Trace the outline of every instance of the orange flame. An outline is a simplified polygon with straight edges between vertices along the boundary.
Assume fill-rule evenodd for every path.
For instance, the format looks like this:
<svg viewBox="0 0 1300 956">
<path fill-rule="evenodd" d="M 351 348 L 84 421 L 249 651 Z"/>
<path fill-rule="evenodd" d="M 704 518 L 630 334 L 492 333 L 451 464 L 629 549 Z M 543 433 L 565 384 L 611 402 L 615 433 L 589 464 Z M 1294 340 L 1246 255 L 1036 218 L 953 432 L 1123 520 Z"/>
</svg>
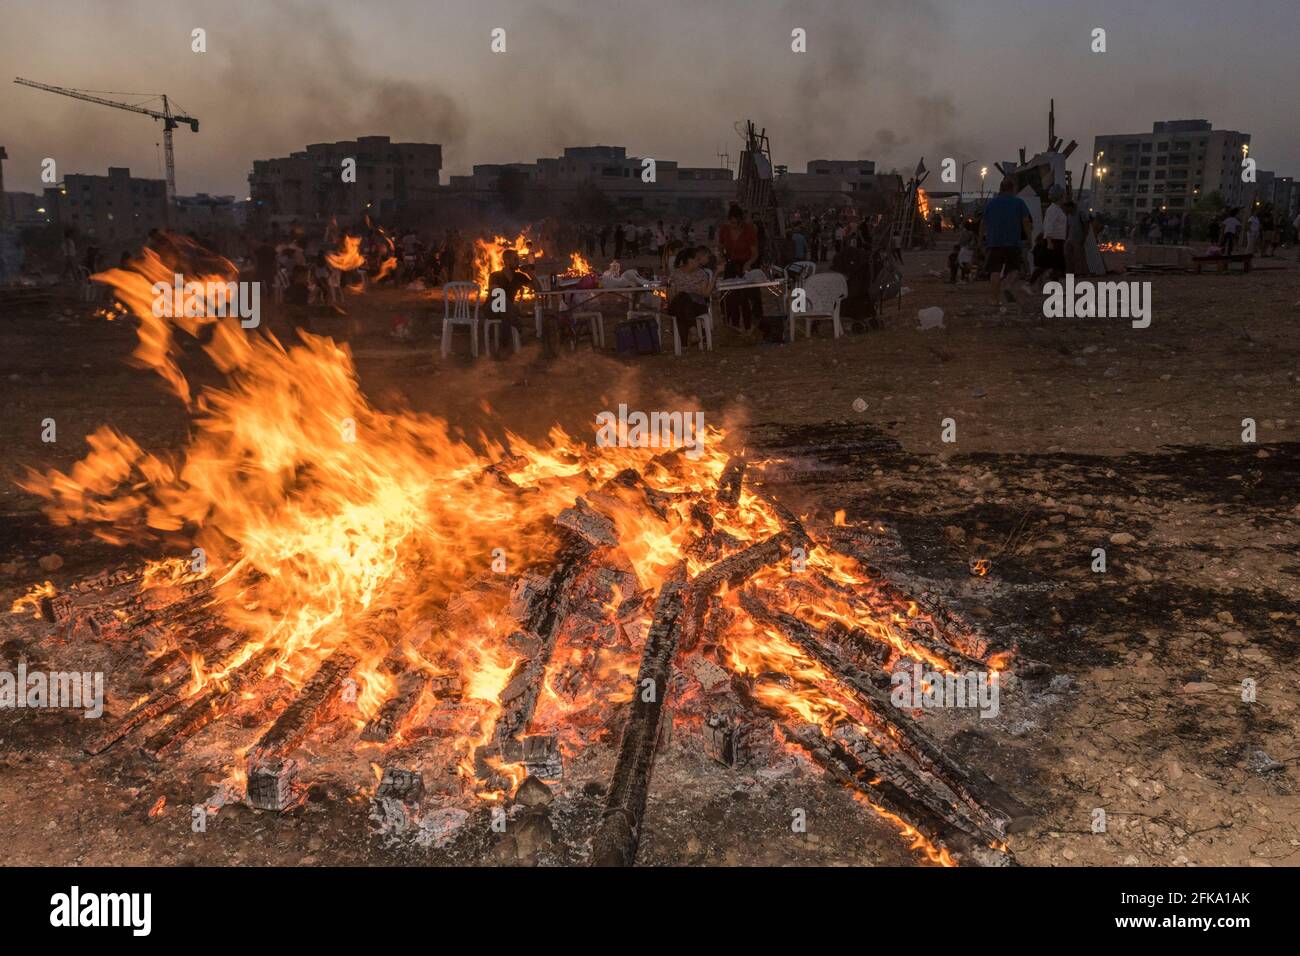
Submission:
<svg viewBox="0 0 1300 956">
<path fill-rule="evenodd" d="M 361 238 L 349 235 L 344 235 L 342 241 L 341 249 L 333 253 L 327 253 L 325 257 L 330 266 L 342 272 L 347 272 L 362 268 L 366 262 L 360 251 Z"/>
<path fill-rule="evenodd" d="M 513 240 L 500 235 L 495 236 L 491 241 L 476 239 L 474 244 L 473 263 L 475 280 L 481 289 L 487 289 L 491 273 L 501 270 L 503 263 L 503 253 L 509 248 L 518 253 L 523 261 L 527 262 L 529 255 L 534 259 L 541 257 L 543 253 L 541 249 L 531 247 L 526 232 L 520 232 Z"/>
</svg>

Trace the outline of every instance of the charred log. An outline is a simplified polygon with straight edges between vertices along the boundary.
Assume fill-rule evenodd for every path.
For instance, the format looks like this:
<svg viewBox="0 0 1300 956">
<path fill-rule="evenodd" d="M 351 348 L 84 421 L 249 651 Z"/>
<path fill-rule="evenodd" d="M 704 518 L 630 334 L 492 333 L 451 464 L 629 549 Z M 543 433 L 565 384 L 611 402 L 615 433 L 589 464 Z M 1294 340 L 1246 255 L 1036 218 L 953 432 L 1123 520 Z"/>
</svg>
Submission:
<svg viewBox="0 0 1300 956">
<path fill-rule="evenodd" d="M 720 477 L 716 497 L 719 502 L 730 505 L 736 505 L 739 501 L 742 489 L 747 463 L 744 457 L 738 456 L 731 456 Z"/>
<path fill-rule="evenodd" d="M 629 866 L 634 863 L 659 732 L 659 725 L 678 636 L 679 622 L 685 605 L 687 576 L 685 564 L 679 564 L 664 582 L 656 601 L 652 623 L 646 639 L 630 715 L 624 728 L 617 762 L 602 818 L 592 842 L 592 864 L 600 866 Z"/>
<path fill-rule="evenodd" d="M 748 589 L 740 595 L 741 605 L 755 619 L 775 628 L 839 678 L 859 703 L 898 746 L 917 766 L 920 773 L 931 776 L 960 798 L 971 818 L 981 826 L 982 836 L 1002 837 L 1027 824 L 1032 812 L 979 771 L 963 769 L 944 752 L 937 742 L 892 704 L 886 692 L 875 686 L 868 674 L 849 661 L 813 628 L 794 616 L 770 607 L 763 599 Z"/>
<path fill-rule="evenodd" d="M 180 714 L 146 741 L 143 748 L 146 753 L 156 758 L 161 757 L 176 748 L 204 727 L 223 716 L 236 702 L 241 691 L 261 680 L 277 652 L 275 648 L 264 648 L 222 678 L 214 681 L 191 701 Z"/>
<path fill-rule="evenodd" d="M 286 709 L 248 752 L 248 762 L 250 767 L 271 757 L 283 757 L 299 745 L 338 699 L 345 679 L 358 662 L 356 657 L 346 651 L 338 650 L 327 657 Z"/>
<path fill-rule="evenodd" d="M 428 675 L 422 672 L 404 674 L 398 681 L 396 695 L 384 702 L 379 711 L 366 725 L 360 734 L 360 738 L 366 741 L 384 743 L 393 738 L 419 701 L 429 680 Z"/>
</svg>

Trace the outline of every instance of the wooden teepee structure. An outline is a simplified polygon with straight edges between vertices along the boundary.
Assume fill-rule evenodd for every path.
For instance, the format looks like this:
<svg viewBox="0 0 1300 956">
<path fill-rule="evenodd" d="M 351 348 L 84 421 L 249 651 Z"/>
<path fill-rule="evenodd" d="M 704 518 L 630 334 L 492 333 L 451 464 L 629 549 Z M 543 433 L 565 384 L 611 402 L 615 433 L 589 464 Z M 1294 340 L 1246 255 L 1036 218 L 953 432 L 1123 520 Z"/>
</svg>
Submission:
<svg viewBox="0 0 1300 956">
<path fill-rule="evenodd" d="M 763 246 L 760 250 L 760 260 L 766 262 L 777 261 L 779 244 L 784 232 L 783 223 L 775 190 L 769 140 L 765 129 L 759 130 L 752 121 L 747 120 L 739 130 L 746 144 L 739 157 L 737 181 L 737 202 L 748 217 L 758 225 L 762 234 Z"/>
</svg>

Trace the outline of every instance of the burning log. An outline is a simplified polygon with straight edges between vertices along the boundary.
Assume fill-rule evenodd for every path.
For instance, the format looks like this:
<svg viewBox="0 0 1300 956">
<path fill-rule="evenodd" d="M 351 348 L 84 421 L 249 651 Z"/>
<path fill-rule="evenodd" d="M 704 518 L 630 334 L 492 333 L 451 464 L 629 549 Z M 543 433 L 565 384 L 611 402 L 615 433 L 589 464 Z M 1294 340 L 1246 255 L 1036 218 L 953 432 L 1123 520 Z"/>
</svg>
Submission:
<svg viewBox="0 0 1300 956">
<path fill-rule="evenodd" d="M 562 553 L 560 566 L 543 583 L 534 576 L 511 591 L 510 607 L 522 629 L 537 634 L 536 650 L 517 664 L 499 698 L 501 709 L 488 744 L 475 752 L 475 763 L 481 778 L 492 778 L 491 758 L 499 756 L 506 741 L 518 737 L 532 718 L 568 603 L 566 597 L 591 555 L 602 546 L 594 542 L 610 539 L 617 545 L 613 523 L 580 500 L 576 506 L 561 513 L 555 523 L 576 544 Z"/>
<path fill-rule="evenodd" d="M 184 699 L 184 692 L 188 682 L 188 676 L 157 690 L 108 728 L 88 741 L 83 748 L 88 755 L 96 755 L 108 749 L 137 727 L 169 711 L 179 705 Z"/>
<path fill-rule="evenodd" d="M 850 749 L 837 740 L 826 737 L 814 724 L 798 726 L 778 722 L 781 732 L 801 749 L 834 780 L 866 796 L 873 805 L 912 826 L 941 853 L 949 846 L 960 852 L 972 851 L 984 844 L 972 839 L 965 823 L 945 813 L 942 806 L 928 805 L 917 800 L 917 794 L 899 784 L 877 752 L 870 749 Z"/>
<path fill-rule="evenodd" d="M 336 702 L 344 680 L 356 665 L 359 659 L 346 651 L 336 650 L 323 662 L 286 709 L 248 752 L 249 767 L 271 757 L 285 755 L 299 745 L 319 722 L 318 718 Z"/>
<path fill-rule="evenodd" d="M 739 501 L 747 464 L 746 460 L 740 456 L 734 456 L 729 459 L 720 478 L 716 497 L 719 502 L 730 505 L 736 505 Z"/>
<path fill-rule="evenodd" d="M 294 802 L 294 790 L 293 783 L 296 777 L 298 767 L 297 760 L 273 758 L 261 761 L 255 769 L 250 769 L 247 779 L 247 792 L 249 803 L 256 809 L 269 810 L 278 812 L 287 809 Z"/>
<path fill-rule="evenodd" d="M 214 682 L 194 699 L 177 717 L 147 740 L 142 749 L 154 758 L 160 758 L 177 747 L 204 727 L 223 716 L 237 700 L 240 691 L 260 681 L 265 675 L 265 671 L 276 655 L 276 649 L 268 647 L 259 651 L 223 678 Z"/>
<path fill-rule="evenodd" d="M 615 547 L 618 543 L 617 533 L 613 521 L 603 514 L 593 509 L 583 498 L 579 497 L 573 507 L 565 509 L 555 518 L 555 525 L 578 536 L 592 548 Z"/>
<path fill-rule="evenodd" d="M 904 639 L 947 660 L 954 665 L 963 664 L 977 670 L 990 654 L 1005 649 L 993 646 L 983 636 L 974 633 L 955 618 L 947 607 L 924 598 L 913 598 L 899 586 L 891 582 L 881 570 L 860 562 L 870 582 L 866 587 L 875 604 L 917 605 L 918 614 L 906 621 Z M 815 583 L 839 593 L 852 603 L 870 611 L 873 601 L 851 586 L 837 582 L 817 571 L 813 578 Z"/>
<path fill-rule="evenodd" d="M 685 564 L 680 564 L 665 581 L 655 604 L 653 620 L 645 642 L 632 710 L 623 732 L 618 759 L 601 822 L 592 841 L 592 864 L 598 866 L 632 866 L 639 843 L 640 830 L 657 744 L 660 718 L 670 678 L 671 664 L 681 636 L 684 646 L 691 646 L 701 630 L 716 592 L 724 586 L 739 586 L 751 575 L 781 558 L 790 545 L 787 533 L 774 535 L 712 565 L 687 584 Z M 684 644 L 689 633 L 691 645 Z M 734 749 L 728 755 L 734 760 Z"/>
<path fill-rule="evenodd" d="M 344 680 L 359 661 L 356 657 L 344 650 L 335 650 L 321 665 L 286 709 L 247 753 L 248 792 L 250 803 L 257 809 L 280 811 L 288 808 L 293 799 L 293 781 L 297 771 L 297 762 L 287 757 L 324 718 L 325 714 L 337 700 Z"/>
<path fill-rule="evenodd" d="M 935 740 L 893 706 L 885 692 L 875 686 L 868 675 L 849 661 L 813 628 L 792 615 L 772 608 L 751 590 L 747 589 L 740 594 L 741 605 L 755 620 L 773 627 L 838 677 L 877 723 L 924 774 L 928 774 L 961 799 L 967 813 L 980 827 L 982 835 L 999 839 L 1028 823 L 1032 812 L 979 771 L 963 769 L 945 753 Z"/>
<path fill-rule="evenodd" d="M 780 560 L 788 551 L 788 537 L 783 531 L 711 565 L 690 581 L 686 597 L 687 613 L 681 629 L 682 648 L 689 651 L 697 643 L 713 595 L 725 585 L 730 588 L 737 587 L 759 570 Z"/>
<path fill-rule="evenodd" d="M 403 675 L 398 681 L 397 694 L 383 703 L 379 711 L 365 726 L 359 736 L 363 741 L 385 743 L 393 737 L 419 701 L 425 687 L 429 682 L 429 676 L 423 672 L 416 672 Z"/>
<path fill-rule="evenodd" d="M 433 682 L 435 696 L 448 696 L 452 693 L 448 681 L 455 681 L 459 692 L 459 680 L 443 676 L 432 678 L 424 670 L 402 673 L 407 663 L 407 651 L 418 650 L 433 634 L 435 621 L 425 620 L 417 624 L 392 646 L 379 666 L 380 671 L 390 674 L 399 674 L 396 694 L 382 704 L 380 710 L 363 728 L 359 738 L 369 742 L 385 743 L 393 737 L 419 702 L 426 686 Z"/>
<path fill-rule="evenodd" d="M 680 563 L 664 582 L 655 605 L 652 623 L 647 636 L 630 715 L 624 729 L 618 758 L 602 818 L 592 842 L 592 864 L 600 866 L 629 866 L 634 863 L 659 731 L 659 724 L 677 641 L 679 622 L 685 607 L 687 575 L 685 565 Z"/>
</svg>

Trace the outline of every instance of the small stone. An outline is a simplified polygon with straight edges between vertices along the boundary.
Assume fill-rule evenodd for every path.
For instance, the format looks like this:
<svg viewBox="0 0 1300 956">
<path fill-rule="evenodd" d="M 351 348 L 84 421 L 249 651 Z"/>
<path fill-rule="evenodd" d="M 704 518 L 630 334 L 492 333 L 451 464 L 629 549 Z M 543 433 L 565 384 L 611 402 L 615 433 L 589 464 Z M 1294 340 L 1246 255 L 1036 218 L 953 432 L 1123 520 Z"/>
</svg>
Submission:
<svg viewBox="0 0 1300 956">
<path fill-rule="evenodd" d="M 1271 773 L 1284 769 L 1284 764 L 1271 758 L 1266 752 L 1256 749 L 1247 756 L 1246 763 L 1247 769 L 1254 773 L 1261 774 Z"/>
<path fill-rule="evenodd" d="M 63 566 L 64 561 L 60 555 L 52 553 L 41 557 L 38 561 L 38 564 L 41 569 L 48 572 L 52 572 L 57 570 Z"/>
<path fill-rule="evenodd" d="M 550 789 L 543 781 L 532 775 L 528 775 L 519 786 L 514 796 L 515 803 L 531 807 L 550 805 L 554 798 Z"/>
<path fill-rule="evenodd" d="M 1191 694 L 1198 693 L 1210 692 L 1217 689 L 1217 685 L 1211 682 L 1202 682 L 1195 681 L 1186 683 L 1182 687 L 1182 692 Z"/>
<path fill-rule="evenodd" d="M 1135 537 L 1131 534 L 1126 532 L 1120 532 L 1111 535 L 1109 539 L 1110 543 L 1116 545 L 1124 545 L 1131 544 L 1135 541 Z"/>
<path fill-rule="evenodd" d="M 554 838 L 554 827 L 549 817 L 543 812 L 531 812 L 523 817 L 515 827 L 514 834 L 516 855 L 521 860 L 527 859 L 544 847 L 550 845 Z"/>
</svg>

